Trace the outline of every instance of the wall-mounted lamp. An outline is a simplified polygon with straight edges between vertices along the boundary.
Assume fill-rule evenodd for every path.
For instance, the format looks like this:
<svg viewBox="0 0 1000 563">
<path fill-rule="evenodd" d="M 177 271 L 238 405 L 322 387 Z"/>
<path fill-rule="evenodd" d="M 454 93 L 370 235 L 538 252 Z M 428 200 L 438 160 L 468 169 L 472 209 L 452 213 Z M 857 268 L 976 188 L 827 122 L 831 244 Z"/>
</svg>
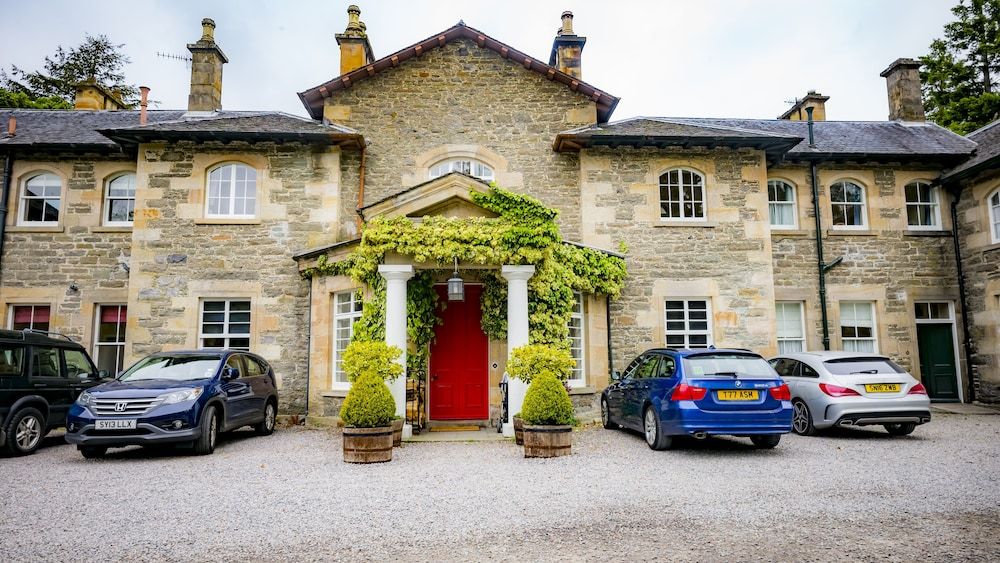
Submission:
<svg viewBox="0 0 1000 563">
<path fill-rule="evenodd" d="M 458 274 L 457 265 L 458 261 L 456 256 L 455 259 L 455 265 L 453 275 L 447 282 L 448 294 L 448 301 L 464 301 L 464 281 Z"/>
</svg>

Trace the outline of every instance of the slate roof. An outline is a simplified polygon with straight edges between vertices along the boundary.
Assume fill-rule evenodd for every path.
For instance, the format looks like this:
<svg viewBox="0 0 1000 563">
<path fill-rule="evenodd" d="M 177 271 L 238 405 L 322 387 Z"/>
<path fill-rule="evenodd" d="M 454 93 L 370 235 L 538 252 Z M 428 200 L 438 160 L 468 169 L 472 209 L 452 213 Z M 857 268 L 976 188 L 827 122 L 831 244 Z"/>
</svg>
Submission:
<svg viewBox="0 0 1000 563">
<path fill-rule="evenodd" d="M 124 127 L 139 123 L 139 111 L 86 111 L 64 110 L 36 110 L 0 108 L 0 148 L 8 147 L 27 148 L 82 148 L 102 150 L 118 150 L 120 145 L 96 131 L 103 128 Z M 148 114 L 148 123 L 179 119 L 185 112 L 181 110 L 150 110 Z M 9 137 L 7 126 L 10 116 L 16 117 L 16 129 L 14 137 Z"/>
<path fill-rule="evenodd" d="M 715 144 L 730 144 L 737 141 L 764 143 L 769 139 L 798 139 L 788 149 L 786 158 L 903 158 L 932 157 L 959 160 L 971 154 L 977 144 L 930 122 L 864 121 L 814 121 L 815 149 L 808 146 L 808 123 L 801 121 L 753 119 L 638 117 L 621 121 L 566 131 L 557 136 L 557 151 L 561 142 L 571 141 L 586 146 L 595 144 L 678 143 L 685 138 L 716 140 Z"/>
<path fill-rule="evenodd" d="M 944 176 L 943 181 L 954 181 L 966 177 L 971 176 L 988 167 L 1000 168 L 1000 120 L 997 120 L 969 134 L 967 138 L 978 145 L 973 157 L 950 171 Z"/>
<path fill-rule="evenodd" d="M 320 85 L 299 93 L 298 96 L 311 116 L 317 119 L 322 117 L 324 99 L 330 96 L 330 92 L 347 88 L 356 83 L 414 57 L 421 56 L 428 51 L 443 46 L 449 42 L 460 39 L 466 39 L 498 53 L 502 57 L 553 80 L 563 84 L 572 90 L 595 101 L 597 105 L 598 121 L 606 122 L 621 99 L 600 90 L 589 84 L 560 71 L 554 67 L 528 55 L 460 21 L 454 26 L 353 71 L 335 78 Z"/>
</svg>

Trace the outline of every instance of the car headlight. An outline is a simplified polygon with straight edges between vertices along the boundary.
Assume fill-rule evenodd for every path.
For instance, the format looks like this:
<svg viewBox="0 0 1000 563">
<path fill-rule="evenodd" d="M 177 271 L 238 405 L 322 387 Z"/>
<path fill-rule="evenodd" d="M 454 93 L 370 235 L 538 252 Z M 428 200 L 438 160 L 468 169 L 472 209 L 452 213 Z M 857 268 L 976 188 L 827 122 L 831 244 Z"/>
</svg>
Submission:
<svg viewBox="0 0 1000 563">
<path fill-rule="evenodd" d="M 95 404 L 95 400 L 94 395 L 84 390 L 76 399 L 76 403 L 83 406 L 92 406 Z"/>
<path fill-rule="evenodd" d="M 173 392 L 162 395 L 158 398 L 162 399 L 162 404 L 172 404 L 197 399 L 202 394 L 203 390 L 202 388 L 192 388 Z"/>
</svg>

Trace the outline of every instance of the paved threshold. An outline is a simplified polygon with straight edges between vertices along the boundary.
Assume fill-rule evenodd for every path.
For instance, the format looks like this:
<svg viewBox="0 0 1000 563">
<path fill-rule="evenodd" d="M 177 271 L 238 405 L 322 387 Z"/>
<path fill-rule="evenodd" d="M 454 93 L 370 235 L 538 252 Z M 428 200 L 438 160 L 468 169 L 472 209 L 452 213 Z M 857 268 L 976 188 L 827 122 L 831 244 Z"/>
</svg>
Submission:
<svg viewBox="0 0 1000 563">
<path fill-rule="evenodd" d="M 475 431 L 440 431 L 430 432 L 425 430 L 420 434 L 416 434 L 404 441 L 411 442 L 479 442 L 513 440 L 511 438 L 506 438 L 494 428 L 482 428 Z"/>
</svg>

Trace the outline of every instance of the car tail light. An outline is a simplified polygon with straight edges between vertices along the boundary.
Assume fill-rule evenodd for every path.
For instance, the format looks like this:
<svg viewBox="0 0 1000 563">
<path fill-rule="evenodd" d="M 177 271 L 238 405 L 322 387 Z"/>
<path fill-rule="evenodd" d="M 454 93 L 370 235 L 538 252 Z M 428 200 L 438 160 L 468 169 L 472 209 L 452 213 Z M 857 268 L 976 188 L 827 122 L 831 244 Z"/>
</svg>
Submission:
<svg viewBox="0 0 1000 563">
<path fill-rule="evenodd" d="M 690 401 L 697 401 L 703 399 L 707 393 L 707 389 L 689 385 L 685 383 L 681 383 L 675 388 L 670 397 L 670 400 L 675 401 L 681 401 L 685 400 Z"/>
<path fill-rule="evenodd" d="M 910 389 L 907 394 L 918 394 L 927 395 L 927 391 L 923 384 L 918 382 L 915 386 Z"/>
<path fill-rule="evenodd" d="M 833 397 L 860 396 L 860 393 L 852 389 L 830 384 L 821 383 L 819 386 L 822 391 L 826 394 Z"/>
<path fill-rule="evenodd" d="M 781 401 L 791 401 L 791 396 L 790 389 L 787 384 L 782 384 L 781 386 L 769 388 L 770 395 L 776 400 Z"/>
</svg>

